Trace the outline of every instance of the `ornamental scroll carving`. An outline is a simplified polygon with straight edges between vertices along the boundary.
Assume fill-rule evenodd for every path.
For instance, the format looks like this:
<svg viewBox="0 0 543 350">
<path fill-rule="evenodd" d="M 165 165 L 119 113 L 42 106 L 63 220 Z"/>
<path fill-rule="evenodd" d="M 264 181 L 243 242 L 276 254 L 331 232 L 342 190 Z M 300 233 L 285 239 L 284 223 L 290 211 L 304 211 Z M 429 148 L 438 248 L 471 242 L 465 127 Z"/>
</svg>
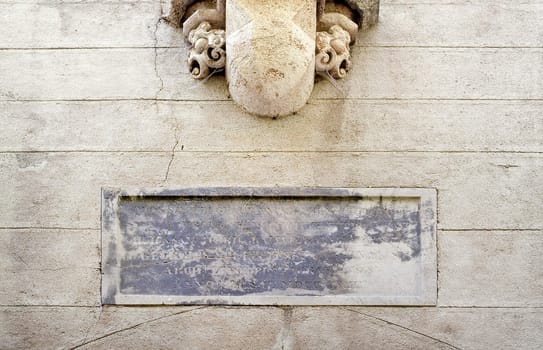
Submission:
<svg viewBox="0 0 543 350">
<path fill-rule="evenodd" d="M 351 66 L 350 46 L 349 45 L 351 40 L 348 32 L 338 25 L 335 25 L 330 28 L 328 32 L 317 32 L 316 39 L 316 56 L 315 69 L 318 74 L 327 74 L 336 79 L 344 78 Z"/>
<path fill-rule="evenodd" d="M 188 67 L 193 79 L 205 79 L 215 72 L 224 70 L 232 98 L 248 112 L 259 115 L 273 117 L 291 114 L 303 107 L 309 98 L 313 89 L 315 74 L 335 79 L 343 79 L 351 67 L 351 47 L 355 42 L 359 28 L 365 29 L 377 22 L 380 0 L 173 0 L 169 20 L 183 28 L 183 35 L 190 46 Z"/>
<path fill-rule="evenodd" d="M 198 79 L 202 79 L 208 77 L 212 69 L 224 69 L 226 62 L 225 31 L 221 29 L 212 29 L 210 22 L 204 21 L 198 25 L 196 29 L 191 30 L 188 37 L 191 47 L 189 54 L 188 64 L 193 78 Z"/>
</svg>

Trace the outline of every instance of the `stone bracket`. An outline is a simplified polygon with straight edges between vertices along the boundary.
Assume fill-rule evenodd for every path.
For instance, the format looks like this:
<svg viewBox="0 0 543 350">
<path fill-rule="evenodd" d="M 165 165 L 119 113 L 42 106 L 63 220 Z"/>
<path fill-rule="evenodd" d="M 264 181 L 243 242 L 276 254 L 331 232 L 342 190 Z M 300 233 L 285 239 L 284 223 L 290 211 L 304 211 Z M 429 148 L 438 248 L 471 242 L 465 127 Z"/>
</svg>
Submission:
<svg viewBox="0 0 543 350">
<path fill-rule="evenodd" d="M 217 0 L 216 7 L 214 8 L 206 8 L 197 10 L 183 22 L 183 33 L 186 39 L 189 36 L 191 31 L 195 29 L 203 22 L 209 22 L 213 28 L 225 29 L 225 4 L 226 0 Z"/>
<path fill-rule="evenodd" d="M 215 71 L 224 69 L 232 98 L 248 112 L 263 116 L 276 117 L 294 113 L 306 103 L 312 91 L 315 73 L 337 79 L 344 78 L 352 65 L 350 48 L 355 42 L 359 28 L 365 29 L 378 21 L 379 0 L 262 0 L 258 1 L 242 0 L 173 0 L 170 20 L 182 22 L 184 38 L 191 44 L 188 61 L 189 69 L 194 79 L 204 79 Z"/>
<path fill-rule="evenodd" d="M 211 23 L 207 21 L 203 21 L 194 29 L 189 32 L 188 39 L 192 46 L 189 53 L 188 64 L 193 78 L 198 79 L 203 79 L 209 76 L 212 69 L 218 70 L 224 68 L 226 63 L 225 31 L 221 29 L 212 29 Z"/>
<path fill-rule="evenodd" d="M 183 22 L 183 33 L 186 39 L 191 45 L 188 61 L 189 68 L 192 76 L 196 79 L 202 79 L 206 78 L 211 74 L 212 70 L 224 69 L 226 62 L 226 35 L 224 30 L 225 26 L 225 0 L 217 0 L 215 8 L 204 8 L 198 9 Z"/>
<path fill-rule="evenodd" d="M 356 34 L 358 30 L 358 25 L 346 16 L 339 13 L 324 13 L 319 24 L 319 30 L 316 35 L 316 56 L 315 69 L 317 74 L 326 74 L 336 79 L 344 78 L 352 65 L 350 53 L 350 47 L 356 40 Z"/>
</svg>

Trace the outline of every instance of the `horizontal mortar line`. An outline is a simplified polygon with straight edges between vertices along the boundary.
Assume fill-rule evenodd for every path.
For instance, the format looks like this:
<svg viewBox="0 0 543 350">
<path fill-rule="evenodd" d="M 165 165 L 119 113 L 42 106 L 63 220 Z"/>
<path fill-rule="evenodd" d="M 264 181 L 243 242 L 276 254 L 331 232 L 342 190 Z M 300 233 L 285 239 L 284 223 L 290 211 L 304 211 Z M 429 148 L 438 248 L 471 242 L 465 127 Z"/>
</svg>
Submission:
<svg viewBox="0 0 543 350">
<path fill-rule="evenodd" d="M 53 226 L 49 227 L 45 226 L 41 226 L 37 227 L 33 226 L 8 226 L 6 227 L 0 227 L 0 230 L 53 230 L 74 231 L 98 231 L 102 230 L 98 227 L 92 228 L 70 227 L 57 227 Z"/>
<path fill-rule="evenodd" d="M 36 268 L 29 267 L 25 267 L 13 269 L 3 269 L 2 272 L 12 273 L 16 273 L 16 274 L 24 272 L 55 272 L 75 270 L 93 270 L 97 272 L 101 272 L 101 269 L 99 265 L 93 267 L 89 266 L 83 267 L 73 266 L 59 267 L 55 268 L 35 267 Z"/>
<path fill-rule="evenodd" d="M 381 0 L 381 5 L 385 5 L 389 6 L 393 5 L 398 6 L 408 5 L 406 6 L 415 5 L 442 6 L 446 5 L 461 6 L 470 5 L 468 6 L 484 6 L 473 4 L 474 1 L 467 0 L 463 0 L 459 1 L 450 0 L 446 2 L 433 0 L 425 1 L 401 1 L 397 2 L 394 0 Z M 500 5 L 509 6 L 510 2 L 503 0 L 499 0 L 490 2 L 496 5 Z M 518 5 L 540 5 L 540 3 L 532 0 L 527 2 L 522 2 Z M 485 6 L 489 5 L 484 5 Z"/>
<path fill-rule="evenodd" d="M 446 232 L 478 232 L 476 231 L 483 232 L 525 232 L 542 231 L 543 234 L 543 228 L 497 228 L 493 229 L 487 228 L 483 228 L 479 229 L 475 228 L 464 228 L 460 229 L 444 228 L 439 228 L 438 226 L 437 230 L 439 231 Z"/>
<path fill-rule="evenodd" d="M 67 5 L 65 4 L 74 5 L 88 5 L 90 4 L 109 5 L 113 6 L 119 4 L 133 4 L 137 3 L 152 4 L 156 2 L 147 0 L 137 1 L 129 1 L 125 0 L 109 1 L 105 3 L 101 1 L 81 1 L 77 0 L 65 1 L 56 1 L 38 1 L 34 2 L 14 1 L 1 1 L 0 4 L 5 4 L 10 5 L 14 4 L 23 5 Z M 442 6 L 446 6 L 451 5 L 461 7 L 490 7 L 487 5 L 474 5 L 470 2 L 464 2 L 456 3 L 452 1 L 447 3 L 432 1 L 422 1 L 406 2 L 408 1 L 401 2 L 381 1 L 381 5 L 388 7 L 399 6 L 399 7 L 415 5 Z M 529 3 L 521 3 L 521 5 L 533 6 L 536 7 L 540 3 L 527 2 Z M 506 2 L 497 1 L 496 5 L 506 4 Z"/>
<path fill-rule="evenodd" d="M 102 1 L 92 1 L 70 0 L 65 1 L 55 0 L 49 1 L 38 1 L 34 2 L 14 1 L 1 1 L 0 4 L 5 4 L 12 5 L 10 4 L 31 5 L 64 5 L 68 4 L 79 5 L 98 4 L 102 5 L 106 4 L 110 5 L 123 4 L 132 4 L 139 3 L 152 4 L 157 2 L 145 0 L 137 1 L 123 0 L 109 1 L 105 3 Z M 381 0 L 381 5 L 392 6 L 405 6 L 418 5 L 439 6 L 452 5 L 456 6 L 483 7 L 487 7 L 489 6 L 475 5 L 468 1 L 460 2 L 460 3 L 452 1 L 446 3 L 435 1 L 410 1 L 412 2 L 405 1 L 399 2 Z M 522 4 L 532 6 L 536 6 L 540 3 L 527 2 L 529 3 L 520 3 Z M 495 5 L 506 4 L 508 2 L 497 1 Z"/>
<path fill-rule="evenodd" d="M 65 47 L 61 46 L 57 47 L 0 47 L 0 51 L 11 51 L 9 50 L 18 51 L 45 51 L 68 50 L 105 50 L 128 49 L 167 49 L 180 48 L 178 49 L 187 48 L 184 46 L 155 46 L 149 45 L 151 46 L 91 46 L 71 47 L 67 46 Z"/>
<path fill-rule="evenodd" d="M 173 153 L 178 154 L 188 153 L 189 154 L 234 154 L 238 155 L 243 154 L 299 154 L 361 154 L 365 153 L 374 154 L 406 153 L 427 154 L 510 154 L 535 155 L 538 156 L 543 154 L 543 151 L 479 151 L 453 150 L 443 151 L 421 150 L 329 150 L 232 150 L 228 151 L 208 150 L 176 150 Z M 39 154 L 43 153 L 62 154 L 78 153 L 115 154 L 131 153 L 136 154 L 166 154 L 171 155 L 173 150 L 164 149 L 166 150 L 45 150 L 11 151 L 0 151 L 0 154 Z"/>
<path fill-rule="evenodd" d="M 466 101 L 471 102 L 475 101 L 486 102 L 501 102 L 499 101 L 508 102 L 516 101 L 519 102 L 528 102 L 533 101 L 538 102 L 543 101 L 543 97 L 541 98 L 447 98 L 433 97 L 423 98 L 425 97 L 417 98 L 398 98 L 394 97 L 374 98 L 343 97 L 323 97 L 321 98 L 314 98 L 309 100 L 308 103 L 310 103 L 313 101 L 419 101 L 423 102 L 432 101 L 455 101 L 462 102 Z"/>
<path fill-rule="evenodd" d="M 97 231 L 101 230 L 100 226 L 94 227 L 69 227 L 47 226 L 0 226 L 0 230 L 25 230 L 29 229 L 44 230 L 66 230 Z M 543 227 L 539 228 L 503 228 L 441 228 L 438 223 L 437 231 L 467 231 L 465 232 L 474 231 L 543 231 Z M 428 188 L 426 185 L 419 188 Z M 409 188 L 415 188 L 417 187 L 409 186 Z"/>
<path fill-rule="evenodd" d="M 520 9 L 515 7 L 511 7 L 510 2 L 504 1 L 496 1 L 488 2 L 488 4 L 493 4 L 491 5 L 486 5 L 485 2 L 464 0 L 462 1 L 454 0 L 446 2 L 438 1 L 433 1 L 403 2 L 385 2 L 381 0 L 380 4 L 384 7 L 402 6 L 423 5 L 441 7 L 447 7 L 451 6 L 455 7 L 472 8 L 492 8 L 493 5 L 498 6 L 505 10 L 505 9 L 512 10 L 519 12 L 529 12 L 526 10 Z M 531 1 L 529 2 L 521 2 L 517 5 L 534 8 L 536 11 L 541 3 Z"/>
<path fill-rule="evenodd" d="M 109 1 L 105 3 L 100 1 L 57 1 L 51 1 L 24 2 L 18 1 L 2 1 L 0 4 L 11 5 L 15 4 L 18 5 L 67 5 L 83 5 L 96 4 L 103 5 L 107 4 L 112 6 L 120 4 L 132 5 L 136 3 L 153 4 L 157 2 L 144 0 L 140 1 Z M 444 3 L 440 2 L 399 2 L 401 3 L 384 1 L 380 4 L 387 7 L 397 6 L 399 7 L 416 5 L 439 6 L 447 6 L 451 5 L 459 7 L 487 7 L 489 6 L 475 5 L 469 2 L 464 2 L 456 3 L 452 1 Z M 521 3 L 521 5 L 531 6 L 535 7 L 539 5 L 539 3 Z M 496 5 L 507 5 L 507 2 L 497 2 Z"/>
<path fill-rule="evenodd" d="M 495 309 L 518 310 L 543 309 L 543 306 L 438 306 L 420 306 L 388 305 L 378 306 L 356 305 L 349 305 L 348 307 L 359 309 L 371 310 L 378 309 L 433 309 L 437 310 L 442 309 L 456 309 L 460 310 L 479 309 Z M 109 309 L 121 308 L 126 309 L 138 309 L 162 307 L 163 308 L 176 308 L 179 306 L 171 305 L 103 305 L 99 304 L 93 305 L 84 305 L 56 304 L 0 304 L 0 307 L 7 308 L 70 308 Z M 268 305 L 264 306 L 260 305 L 204 305 L 210 308 L 222 309 L 225 308 L 231 309 L 264 308 L 282 308 L 284 307 L 300 309 L 317 308 L 323 308 L 328 309 L 345 307 L 345 305 L 296 305 L 286 306 Z M 182 307 L 190 308 L 202 305 L 183 305 Z"/>
<path fill-rule="evenodd" d="M 0 5 L 43 5 L 47 6 L 56 5 L 86 5 L 93 4 L 103 5 L 107 4 L 112 6 L 117 5 L 124 5 L 122 4 L 130 5 L 143 3 L 144 4 L 156 4 L 156 1 L 143 0 L 139 1 L 124 1 L 120 0 L 104 2 L 99 0 L 93 1 L 89 1 L 81 0 L 83 1 L 71 0 L 64 1 L 60 0 L 52 0 L 50 1 L 38 1 L 34 2 L 14 1 L 0 1 Z"/>
<path fill-rule="evenodd" d="M 155 103 L 158 102 L 187 102 L 202 103 L 207 102 L 211 103 L 224 102 L 229 102 L 233 103 L 234 101 L 230 99 L 180 99 L 148 98 L 98 98 L 94 99 L 0 99 L 0 103 L 7 102 L 35 103 L 44 102 L 136 102 L 140 101 L 151 102 Z"/>
<path fill-rule="evenodd" d="M 543 306 L 451 306 L 444 306 L 438 305 L 437 304 L 436 309 L 509 309 L 507 310 L 516 309 L 542 309 L 543 312 Z"/>
<path fill-rule="evenodd" d="M 110 50 L 127 49 L 142 50 L 147 49 L 151 50 L 160 49 L 188 49 L 188 46 L 154 46 L 151 45 L 147 46 L 86 46 L 72 47 L 68 46 L 48 47 L 0 47 L 0 51 L 50 51 L 73 50 Z M 361 44 L 357 44 L 353 47 L 362 48 L 383 48 L 428 49 L 486 49 L 513 49 L 530 50 L 532 49 L 539 50 L 543 49 L 543 46 L 500 46 L 490 45 L 486 46 L 464 45 L 399 45 L 371 44 L 367 45 Z"/>
<path fill-rule="evenodd" d="M 395 45 L 373 44 L 365 45 L 361 43 L 359 44 L 355 44 L 355 47 L 360 48 L 404 48 L 408 49 L 411 48 L 432 49 L 436 48 L 437 49 L 534 49 L 538 50 L 543 49 L 543 46 L 516 46 L 502 45 L 504 46 L 488 45 L 479 46 L 473 45 Z"/>
<path fill-rule="evenodd" d="M 539 50 L 543 49 L 543 45 L 521 45 L 517 46 L 511 45 L 480 45 L 482 46 L 474 45 L 407 45 L 403 46 L 401 45 L 388 45 L 374 44 L 376 45 L 362 46 L 359 47 L 367 47 L 388 48 L 386 47 L 395 48 L 403 48 L 401 47 L 410 48 L 435 48 L 456 49 L 460 48 L 461 49 L 534 49 Z"/>
<path fill-rule="evenodd" d="M 0 307 L 7 308 L 29 308 L 33 307 L 38 308 L 87 308 L 98 309 L 102 308 L 101 304 L 89 305 L 81 305 L 59 304 L 58 305 L 54 304 L 50 305 L 46 304 L 37 304 L 33 305 L 23 304 L 0 304 Z M 120 304 L 118 307 L 122 307 Z"/>
<path fill-rule="evenodd" d="M 346 97 L 324 97 L 322 98 L 312 98 L 307 102 L 310 104 L 317 102 L 340 101 L 356 101 L 379 102 L 385 101 L 388 102 L 445 102 L 443 101 L 452 102 L 543 102 L 543 98 L 395 98 L 391 97 L 387 98 L 368 98 Z M 0 99 L 0 103 L 13 103 L 18 102 L 22 103 L 57 102 L 136 102 L 140 101 L 149 102 L 175 102 L 198 103 L 209 103 L 226 102 L 234 104 L 233 100 L 228 98 L 222 99 L 187 99 L 165 98 L 89 98 L 85 99 Z"/>
<path fill-rule="evenodd" d="M 516 231 L 530 232 L 537 231 L 543 231 L 543 228 L 477 228 L 471 228 L 467 229 L 463 228 L 458 229 L 450 228 L 442 228 L 438 227 L 436 231 L 451 232 L 465 232 L 488 231 L 488 232 L 497 231 L 503 232 Z M 52 227 L 42 226 L 38 227 L 30 226 L 15 226 L 13 227 L 0 227 L 0 230 L 62 230 L 68 230 L 91 231 L 99 231 L 102 229 L 99 227 L 89 228 L 71 227 L 73 228 L 50 226 Z M 424 189 L 429 188 L 428 186 L 416 187 L 410 186 L 406 188 L 422 188 Z M 204 186 L 205 188 L 210 186 Z"/>
<path fill-rule="evenodd" d="M 453 229 L 447 228 L 445 229 L 437 227 L 437 231 L 446 232 L 535 232 L 542 231 L 543 234 L 543 228 L 481 228 L 459 229 Z M 0 227 L 0 230 L 47 230 L 54 231 L 52 230 L 73 231 L 101 231 L 101 228 L 98 227 L 94 228 L 62 228 L 51 226 L 53 227 L 35 227 L 29 226 L 27 227 Z M 425 189 L 429 187 L 416 187 L 410 186 L 407 188 L 423 188 Z"/>
</svg>

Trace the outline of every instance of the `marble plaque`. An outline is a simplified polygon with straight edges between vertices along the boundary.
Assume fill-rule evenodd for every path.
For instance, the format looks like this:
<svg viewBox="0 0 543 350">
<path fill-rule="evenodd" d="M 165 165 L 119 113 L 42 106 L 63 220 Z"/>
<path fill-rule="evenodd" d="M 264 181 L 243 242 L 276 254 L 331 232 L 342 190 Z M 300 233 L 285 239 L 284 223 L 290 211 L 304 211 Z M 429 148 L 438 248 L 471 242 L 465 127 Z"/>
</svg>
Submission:
<svg viewBox="0 0 543 350">
<path fill-rule="evenodd" d="M 102 190 L 102 303 L 107 304 L 225 304 L 248 305 L 435 305 L 437 292 L 436 243 L 436 191 L 431 189 L 277 188 L 195 188 L 187 189 Z"/>
</svg>

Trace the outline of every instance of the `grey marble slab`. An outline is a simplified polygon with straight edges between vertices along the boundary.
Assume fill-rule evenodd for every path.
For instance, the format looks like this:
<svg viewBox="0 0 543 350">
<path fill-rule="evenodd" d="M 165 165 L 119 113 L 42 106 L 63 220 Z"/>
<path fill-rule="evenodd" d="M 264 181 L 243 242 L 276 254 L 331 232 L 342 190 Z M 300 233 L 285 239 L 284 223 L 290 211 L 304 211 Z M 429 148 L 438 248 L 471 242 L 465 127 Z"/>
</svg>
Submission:
<svg viewBox="0 0 543 350">
<path fill-rule="evenodd" d="M 225 304 L 248 305 L 435 305 L 437 292 L 436 241 L 436 191 L 432 189 L 273 188 L 161 188 L 128 190 L 103 189 L 102 210 L 102 298 L 103 304 Z"/>
</svg>

